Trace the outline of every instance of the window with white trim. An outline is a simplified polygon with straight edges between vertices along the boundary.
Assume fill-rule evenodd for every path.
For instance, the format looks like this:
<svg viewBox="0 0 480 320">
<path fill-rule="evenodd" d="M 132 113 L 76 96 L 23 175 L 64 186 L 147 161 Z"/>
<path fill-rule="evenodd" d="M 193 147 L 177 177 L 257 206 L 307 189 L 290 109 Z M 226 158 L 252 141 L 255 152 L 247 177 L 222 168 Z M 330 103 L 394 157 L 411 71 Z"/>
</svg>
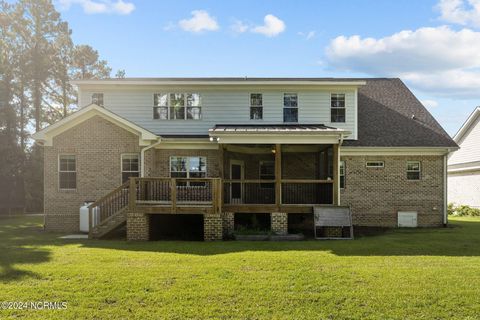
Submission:
<svg viewBox="0 0 480 320">
<path fill-rule="evenodd" d="M 263 118 L 263 95 L 260 93 L 251 93 L 250 96 L 250 119 L 253 120 L 262 120 Z"/>
<path fill-rule="evenodd" d="M 59 155 L 59 189 L 64 190 L 76 190 L 76 155 Z"/>
<path fill-rule="evenodd" d="M 421 178 L 421 165 L 420 161 L 407 161 L 407 180 L 420 180 Z"/>
<path fill-rule="evenodd" d="M 207 170 L 206 161 L 206 157 L 200 157 L 170 156 L 170 176 L 173 178 L 205 178 Z M 192 182 L 178 181 L 176 186 L 205 186 L 205 182 Z"/>
<path fill-rule="evenodd" d="M 367 161 L 366 163 L 366 167 L 369 168 L 384 168 L 384 162 L 382 161 Z"/>
<path fill-rule="evenodd" d="M 275 180 L 275 162 L 273 161 L 260 161 L 259 166 L 259 179 L 262 180 Z M 262 188 L 269 189 L 273 189 L 275 185 L 274 183 L 261 183 L 260 186 Z"/>
<path fill-rule="evenodd" d="M 153 118 L 163 120 L 199 120 L 202 118 L 201 97 L 199 93 L 155 93 L 154 97 Z"/>
<path fill-rule="evenodd" d="M 137 154 L 122 154 L 121 157 L 122 183 L 123 183 L 129 180 L 130 177 L 139 177 L 140 167 L 139 155 Z"/>
<path fill-rule="evenodd" d="M 91 103 L 95 104 L 102 107 L 104 106 L 104 94 L 102 93 L 93 93 L 91 97 Z"/>
<path fill-rule="evenodd" d="M 283 110 L 284 122 L 298 122 L 298 97 L 296 93 L 284 93 L 284 108 Z"/>
<path fill-rule="evenodd" d="M 346 119 L 345 98 L 345 94 L 333 93 L 331 95 L 331 122 L 334 123 L 344 123 Z"/>
<path fill-rule="evenodd" d="M 345 161 L 340 161 L 339 170 L 339 184 L 341 189 L 344 189 L 345 187 L 345 182 L 346 182 L 345 178 L 345 174 L 346 170 Z"/>
</svg>

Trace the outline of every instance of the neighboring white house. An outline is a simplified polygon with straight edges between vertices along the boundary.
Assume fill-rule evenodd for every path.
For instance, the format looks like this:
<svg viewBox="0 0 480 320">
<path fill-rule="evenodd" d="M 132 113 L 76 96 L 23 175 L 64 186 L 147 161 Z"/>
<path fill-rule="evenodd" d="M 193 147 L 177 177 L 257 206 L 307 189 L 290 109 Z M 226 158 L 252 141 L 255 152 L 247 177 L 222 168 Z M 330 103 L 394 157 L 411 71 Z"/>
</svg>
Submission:
<svg viewBox="0 0 480 320">
<path fill-rule="evenodd" d="M 480 107 L 477 107 L 469 117 L 454 137 L 455 142 L 460 146 L 459 150 L 451 154 L 448 161 L 448 201 L 461 205 L 467 205 L 480 208 Z"/>
</svg>

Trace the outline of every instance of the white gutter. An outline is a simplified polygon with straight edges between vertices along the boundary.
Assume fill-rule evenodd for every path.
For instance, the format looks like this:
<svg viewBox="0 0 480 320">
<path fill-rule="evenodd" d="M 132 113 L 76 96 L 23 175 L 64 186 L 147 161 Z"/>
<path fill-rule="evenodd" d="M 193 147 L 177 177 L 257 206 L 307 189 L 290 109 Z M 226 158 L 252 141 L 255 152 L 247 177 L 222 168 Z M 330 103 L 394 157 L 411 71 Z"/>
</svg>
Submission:
<svg viewBox="0 0 480 320">
<path fill-rule="evenodd" d="M 340 148 L 342 144 L 344 139 L 344 135 L 340 133 L 340 137 L 338 145 L 337 160 L 337 178 L 336 176 L 337 182 L 337 189 L 338 187 L 337 194 L 337 203 L 339 207 L 341 204 L 341 197 L 340 192 L 341 194 L 340 181 L 340 158 L 341 160 L 340 153 Z"/>
<path fill-rule="evenodd" d="M 461 172 L 475 171 L 479 171 L 480 170 L 480 166 L 472 166 L 474 167 L 457 168 L 452 168 L 448 169 L 448 172 L 452 173 Z"/>
<path fill-rule="evenodd" d="M 145 152 L 150 149 L 158 145 L 162 142 L 161 138 L 158 138 L 158 141 L 146 147 L 141 149 L 141 157 L 140 155 L 141 161 L 141 177 L 143 178 L 145 175 Z"/>
<path fill-rule="evenodd" d="M 233 80 L 228 81 L 216 80 L 197 80 L 193 79 L 189 80 L 128 80 L 105 79 L 107 80 L 77 80 L 71 81 L 71 84 L 79 86 L 84 85 L 194 85 L 226 85 L 224 86 L 233 85 L 237 86 L 242 85 L 263 85 L 267 86 L 274 85 L 290 85 L 295 86 L 300 85 L 323 86 L 359 86 L 366 85 L 366 81 L 362 80 L 350 81 L 337 81 L 333 80 L 331 81 L 299 80 L 272 80 L 268 81 L 256 80 Z"/>
</svg>

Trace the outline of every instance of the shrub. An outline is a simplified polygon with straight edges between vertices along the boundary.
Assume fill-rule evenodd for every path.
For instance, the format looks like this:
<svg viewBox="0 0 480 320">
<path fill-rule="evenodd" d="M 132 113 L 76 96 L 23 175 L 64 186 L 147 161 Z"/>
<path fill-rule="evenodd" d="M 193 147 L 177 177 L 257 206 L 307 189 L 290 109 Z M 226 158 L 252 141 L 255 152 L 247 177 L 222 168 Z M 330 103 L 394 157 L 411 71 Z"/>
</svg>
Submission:
<svg viewBox="0 0 480 320">
<path fill-rule="evenodd" d="M 458 216 L 480 216 L 480 209 L 476 208 L 473 208 L 467 205 L 462 205 L 456 206 L 455 204 L 451 203 L 449 204 L 448 205 L 448 213 L 449 215 Z"/>
</svg>

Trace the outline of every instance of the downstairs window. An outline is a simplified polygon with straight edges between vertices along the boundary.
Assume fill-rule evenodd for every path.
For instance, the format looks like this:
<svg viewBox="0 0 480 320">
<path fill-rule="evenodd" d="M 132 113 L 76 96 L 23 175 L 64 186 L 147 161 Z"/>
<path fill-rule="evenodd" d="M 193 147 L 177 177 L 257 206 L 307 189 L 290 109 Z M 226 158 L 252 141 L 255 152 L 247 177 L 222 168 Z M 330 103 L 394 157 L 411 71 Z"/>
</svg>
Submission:
<svg viewBox="0 0 480 320">
<path fill-rule="evenodd" d="M 206 178 L 206 157 L 201 157 L 197 156 L 193 157 L 177 156 L 171 156 L 170 159 L 170 176 L 173 178 Z M 205 182 L 183 181 L 178 181 L 176 186 L 205 186 Z"/>
<path fill-rule="evenodd" d="M 59 190 L 76 190 L 76 155 L 59 155 Z"/>
<path fill-rule="evenodd" d="M 139 177 L 140 166 L 139 163 L 139 155 L 137 154 L 122 154 L 121 156 L 122 170 L 122 183 L 126 182 L 131 177 Z"/>
</svg>

